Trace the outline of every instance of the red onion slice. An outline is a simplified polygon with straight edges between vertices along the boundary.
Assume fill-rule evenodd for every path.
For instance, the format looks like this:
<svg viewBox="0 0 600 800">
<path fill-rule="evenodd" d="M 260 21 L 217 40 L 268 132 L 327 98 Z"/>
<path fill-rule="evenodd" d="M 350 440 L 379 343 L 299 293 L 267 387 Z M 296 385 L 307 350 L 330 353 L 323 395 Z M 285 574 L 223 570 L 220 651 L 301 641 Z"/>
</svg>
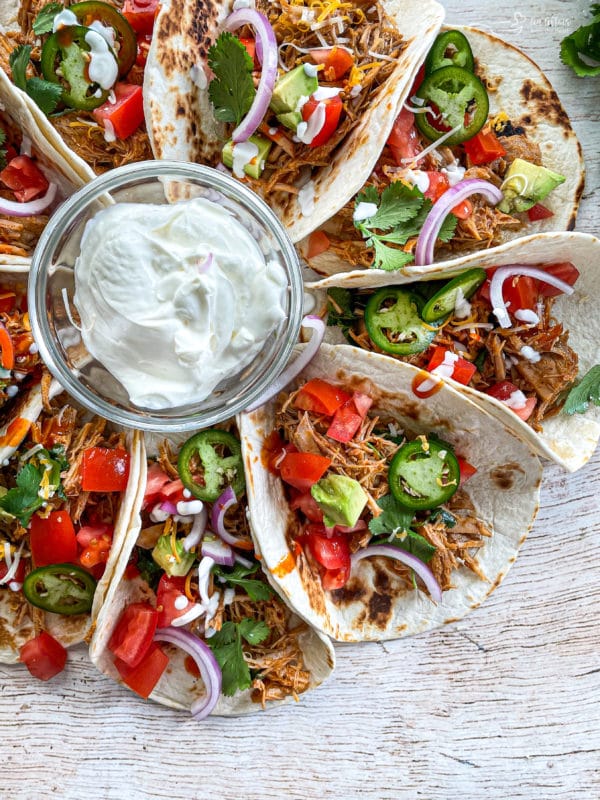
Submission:
<svg viewBox="0 0 600 800">
<path fill-rule="evenodd" d="M 12 216 L 21 217 L 37 215 L 46 209 L 55 199 L 57 192 L 57 185 L 50 182 L 46 193 L 41 197 L 31 201 L 23 203 L 7 200 L 0 197 L 0 212 Z"/>
<path fill-rule="evenodd" d="M 162 511 L 170 515 L 177 515 L 177 509 L 176 504 L 170 501 L 166 500 L 161 502 L 159 506 Z"/>
<path fill-rule="evenodd" d="M 503 193 L 490 182 L 480 179 L 466 179 L 445 191 L 435 203 L 425 221 L 418 238 L 415 251 L 415 266 L 433 264 L 435 243 L 444 220 L 454 206 L 465 200 L 473 194 L 482 194 L 490 203 L 497 204 L 503 199 Z"/>
<path fill-rule="evenodd" d="M 520 276 L 528 276 L 549 284 L 559 289 L 565 294 L 569 295 L 574 292 L 574 288 L 558 278 L 539 268 L 516 264 L 503 267 L 496 270 L 490 283 L 490 300 L 493 312 L 502 328 L 510 328 L 512 324 L 503 296 L 503 284 L 507 278 Z"/>
<path fill-rule="evenodd" d="M 206 692 L 205 696 L 193 702 L 191 706 L 191 714 L 197 720 L 202 720 L 213 711 L 220 697 L 222 685 L 222 673 L 216 658 L 206 643 L 188 631 L 175 628 L 171 626 L 166 628 L 157 629 L 154 636 L 154 641 L 163 641 L 179 647 L 194 659 L 199 669 Z"/>
<path fill-rule="evenodd" d="M 233 144 L 246 141 L 257 129 L 269 107 L 278 71 L 278 48 L 274 32 L 266 16 L 252 8 L 240 8 L 230 14 L 225 21 L 224 29 L 232 33 L 245 25 L 250 25 L 254 30 L 256 35 L 257 49 L 262 65 L 260 80 L 252 105 L 245 117 L 233 132 L 232 136 Z"/>
<path fill-rule="evenodd" d="M 208 515 L 206 507 L 205 505 L 199 514 L 195 515 L 191 530 L 190 531 L 183 541 L 183 547 L 186 552 L 188 552 L 199 543 L 206 529 L 207 519 Z"/>
<path fill-rule="evenodd" d="M 230 567 L 234 565 L 235 561 L 235 555 L 231 547 L 220 539 L 215 538 L 213 539 L 204 539 L 201 546 L 201 555 L 212 559 L 217 564 Z"/>
<path fill-rule="evenodd" d="M 211 512 L 211 525 L 213 530 L 218 534 L 220 538 L 230 546 L 235 547 L 239 545 L 240 540 L 228 532 L 225 527 L 224 520 L 225 515 L 228 509 L 237 502 L 235 494 L 231 486 L 228 486 L 213 505 Z"/>
<path fill-rule="evenodd" d="M 393 558 L 409 566 L 421 579 L 428 590 L 431 597 L 434 602 L 439 603 L 442 601 L 442 591 L 437 581 L 430 568 L 422 561 L 412 554 L 391 545 L 372 545 L 358 551 L 351 556 L 351 563 L 353 568 L 360 560 L 374 556 L 380 556 Z"/>
<path fill-rule="evenodd" d="M 302 319 L 302 327 L 308 327 L 313 328 L 314 332 L 310 340 L 295 360 L 285 368 L 268 389 L 250 406 L 245 410 L 249 412 L 255 410 L 273 398 L 305 368 L 315 356 L 322 342 L 326 328 L 324 321 L 316 315 L 308 315 Z"/>
</svg>

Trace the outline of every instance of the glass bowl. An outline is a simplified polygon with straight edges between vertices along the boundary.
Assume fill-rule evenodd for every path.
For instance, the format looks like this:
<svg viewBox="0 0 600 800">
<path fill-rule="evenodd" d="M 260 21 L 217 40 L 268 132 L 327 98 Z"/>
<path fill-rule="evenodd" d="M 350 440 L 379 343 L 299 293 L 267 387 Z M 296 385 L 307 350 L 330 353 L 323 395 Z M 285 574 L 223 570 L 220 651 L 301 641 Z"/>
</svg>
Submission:
<svg viewBox="0 0 600 800">
<path fill-rule="evenodd" d="M 240 182 L 217 170 L 196 164 L 164 161 L 148 161 L 117 168 L 95 179 L 61 205 L 42 234 L 32 259 L 28 296 L 29 311 L 33 335 L 43 359 L 54 376 L 73 397 L 88 409 L 120 425 L 166 433 L 207 427 L 232 416 L 256 401 L 285 367 L 299 334 L 302 315 L 303 288 L 300 264 L 295 250 L 279 220 L 264 202 Z M 77 311 L 72 302 L 75 291 L 74 269 L 86 223 L 100 210 L 114 203 L 165 204 L 201 196 L 224 206 L 260 245 L 266 261 L 274 260 L 283 267 L 288 285 L 282 291 L 283 319 L 267 338 L 261 350 L 251 363 L 224 379 L 205 400 L 162 410 L 149 410 L 134 405 L 120 381 L 87 351 L 82 339 Z"/>
</svg>

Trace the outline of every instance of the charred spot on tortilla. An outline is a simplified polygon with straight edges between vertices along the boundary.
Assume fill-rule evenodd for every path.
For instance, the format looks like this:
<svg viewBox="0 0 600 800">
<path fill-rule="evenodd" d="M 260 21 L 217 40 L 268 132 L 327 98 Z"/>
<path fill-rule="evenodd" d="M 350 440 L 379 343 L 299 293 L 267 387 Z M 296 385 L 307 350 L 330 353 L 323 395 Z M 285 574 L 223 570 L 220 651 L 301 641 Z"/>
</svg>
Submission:
<svg viewBox="0 0 600 800">
<path fill-rule="evenodd" d="M 360 580 L 355 578 L 349 580 L 345 586 L 330 593 L 332 601 L 339 605 L 349 605 L 355 602 L 359 602 L 365 598 L 367 591 L 365 587 Z"/>
<path fill-rule="evenodd" d="M 524 471 L 519 464 L 513 463 L 499 466 L 490 472 L 491 479 L 500 490 L 511 490 L 515 483 L 515 473 L 519 472 L 525 475 Z"/>
<path fill-rule="evenodd" d="M 368 610 L 368 615 L 369 621 L 378 627 L 385 629 L 392 614 L 392 597 L 388 594 L 381 594 L 378 592 L 374 592 L 369 599 Z"/>
<path fill-rule="evenodd" d="M 492 594 L 495 589 L 499 586 L 503 579 L 505 575 L 505 571 L 500 571 L 494 580 L 486 594 L 486 597 Z"/>
<path fill-rule="evenodd" d="M 537 84 L 530 79 L 526 79 L 523 84 L 520 90 L 520 94 L 527 103 L 533 105 L 537 113 L 543 118 L 554 124 L 570 129 L 570 123 L 569 118 L 560 101 L 556 93 L 551 87 L 547 87 Z"/>
</svg>

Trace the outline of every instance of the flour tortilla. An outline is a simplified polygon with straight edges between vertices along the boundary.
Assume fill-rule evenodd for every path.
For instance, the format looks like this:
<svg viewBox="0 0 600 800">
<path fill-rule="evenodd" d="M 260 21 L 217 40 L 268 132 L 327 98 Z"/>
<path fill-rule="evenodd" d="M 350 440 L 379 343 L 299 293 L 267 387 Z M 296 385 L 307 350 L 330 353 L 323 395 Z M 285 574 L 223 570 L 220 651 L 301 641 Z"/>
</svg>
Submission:
<svg viewBox="0 0 600 800">
<path fill-rule="evenodd" d="M 14 592 L 6 586 L 0 586 L 0 663 L 15 663 L 19 661 L 19 648 L 42 630 L 46 630 L 66 648 L 85 640 L 95 624 L 105 599 L 112 576 L 120 560 L 122 548 L 133 512 L 133 506 L 140 480 L 141 466 L 141 439 L 139 431 L 130 431 L 128 435 L 128 446 L 130 454 L 130 470 L 128 488 L 123 494 L 114 528 L 113 542 L 105 571 L 96 588 L 92 608 L 90 614 L 69 616 L 50 613 L 32 607 L 21 592 Z M 19 416 L 35 421 L 42 410 L 40 385 L 33 387 L 17 412 Z M 3 461 L 17 450 L 20 443 L 16 443 L 11 447 L 3 447 L 0 457 Z M 50 390 L 51 397 L 60 393 L 63 388 L 54 380 Z"/>
<path fill-rule="evenodd" d="M 569 333 L 568 343 L 579 356 L 579 375 L 584 376 L 593 365 L 600 364 L 600 286 L 597 273 L 600 268 L 600 240 L 589 234 L 573 232 L 535 234 L 483 252 L 425 267 L 415 267 L 401 275 L 370 270 L 336 275 L 308 284 L 307 288 L 317 295 L 322 314 L 326 306 L 324 296 L 325 290 L 333 286 L 349 288 L 376 288 L 392 284 L 397 285 L 418 281 L 449 278 L 474 267 L 486 268 L 514 264 L 533 266 L 571 261 L 581 271 L 572 296 L 560 295 L 553 306 L 553 315 Z M 592 403 L 585 414 L 568 415 L 562 412 L 543 421 L 543 432 L 538 433 L 498 400 L 449 379 L 445 380 L 512 429 L 543 457 L 553 460 L 570 472 L 576 471 L 586 464 L 594 453 L 600 439 L 600 408 Z M 327 330 L 332 342 L 346 340 L 332 328 Z"/>
<path fill-rule="evenodd" d="M 281 480 L 262 464 L 261 452 L 266 436 L 273 430 L 275 402 L 270 402 L 256 411 L 241 415 L 240 426 L 247 479 L 252 533 L 272 583 L 303 619 L 339 641 L 385 640 L 418 633 L 459 619 L 478 606 L 497 587 L 516 558 L 519 549 L 533 523 L 538 509 L 541 466 L 531 448 L 501 423 L 448 385 L 426 400 L 417 399 L 410 388 L 418 368 L 348 346 L 322 345 L 318 354 L 289 389 L 314 377 L 370 394 L 374 401 L 372 412 L 395 418 L 400 428 L 415 435 L 435 433 L 455 447 L 457 452 L 479 470 L 463 488 L 474 504 L 476 516 L 491 528 L 493 535 L 478 552 L 477 560 L 488 580 L 484 582 L 464 567 L 453 573 L 454 588 L 444 593 L 441 605 L 435 605 L 423 592 L 405 588 L 388 568 L 389 558 L 364 559 L 356 566 L 346 587 L 337 593 L 324 592 L 316 567 L 302 554 L 296 557 L 287 535 L 291 517 Z M 293 557 L 296 568 L 282 577 L 278 565 Z"/>
<path fill-rule="evenodd" d="M 164 0 L 156 22 L 144 76 L 145 115 L 147 128 L 155 158 L 194 162 L 215 165 L 221 160 L 221 151 L 225 138 L 223 126 L 215 122 L 208 94 L 208 82 L 203 71 L 209 47 L 217 37 L 234 3 L 211 0 Z M 383 0 L 382 5 L 389 19 L 402 33 L 407 45 L 386 85 L 330 164 L 314 173 L 315 209 L 310 216 L 303 217 L 296 196 L 290 196 L 285 203 L 278 205 L 266 198 L 286 226 L 293 242 L 299 241 L 331 217 L 360 190 L 375 164 L 418 69 L 443 22 L 444 10 L 435 0 L 422 0 L 418 3 L 405 3 L 400 0 Z"/>
<path fill-rule="evenodd" d="M 23 92 L 12 83 L 4 72 L 0 70 L 0 112 L 12 121 L 14 125 L 31 144 L 31 152 L 47 179 L 57 184 L 58 188 L 57 200 L 55 204 L 69 196 L 95 177 L 94 171 L 78 155 L 68 148 L 38 106 Z M 9 266 L 29 267 L 30 259 L 23 257 L 0 253 L 0 269 Z"/>
<path fill-rule="evenodd" d="M 553 212 L 553 217 L 534 223 L 525 222 L 523 228 L 502 230 L 500 244 L 517 239 L 532 233 L 574 229 L 580 200 L 584 188 L 585 174 L 582 150 L 568 116 L 552 86 L 537 64 L 519 49 L 491 34 L 473 28 L 452 26 L 467 36 L 479 65 L 479 72 L 487 84 L 490 104 L 490 116 L 504 111 L 515 126 L 522 125 L 531 139 L 539 144 L 544 166 L 564 176 L 566 181 L 550 193 L 543 204 Z M 374 269 L 355 269 L 340 257 L 328 250 L 309 261 L 315 273 L 325 276 L 343 272 L 352 276 L 366 273 L 377 275 L 384 285 L 395 279 L 397 274 Z M 435 264 L 461 256 L 460 252 L 438 244 L 435 250 Z M 335 218 L 325 227 L 334 233 L 340 224 Z M 308 241 L 300 243 L 300 253 L 307 253 Z M 398 272 L 410 274 L 413 267 L 409 266 Z"/>
<path fill-rule="evenodd" d="M 159 443 L 165 438 L 150 433 L 143 438 L 142 473 L 134 505 L 135 510 L 121 550 L 121 556 L 107 592 L 105 602 L 100 612 L 90 647 L 90 658 L 99 670 L 117 682 L 123 683 L 114 665 L 113 658 L 107 646 L 113 630 L 124 608 L 131 603 L 147 601 L 155 605 L 156 599 L 154 592 L 141 577 L 126 579 L 124 575 L 130 555 L 135 545 L 141 529 L 140 512 L 146 486 L 147 469 L 146 446 L 155 454 Z M 162 643 L 161 647 L 169 654 L 170 664 L 148 699 L 172 708 L 189 711 L 193 702 L 204 695 L 204 685 L 200 679 L 196 680 L 185 667 L 186 654 L 179 648 Z M 310 689 L 316 688 L 328 678 L 335 666 L 335 653 L 329 640 L 310 627 L 299 636 L 306 669 L 311 673 Z M 253 713 L 261 710 L 261 705 L 252 701 L 250 689 L 228 697 L 223 694 L 211 715 L 224 716 L 235 716 Z M 174 449 L 183 443 L 190 435 L 180 435 L 169 439 Z M 293 697 L 288 697 L 281 701 L 268 701 L 267 708 L 291 701 Z M 298 624 L 299 618 L 290 611 L 289 627 Z"/>
</svg>

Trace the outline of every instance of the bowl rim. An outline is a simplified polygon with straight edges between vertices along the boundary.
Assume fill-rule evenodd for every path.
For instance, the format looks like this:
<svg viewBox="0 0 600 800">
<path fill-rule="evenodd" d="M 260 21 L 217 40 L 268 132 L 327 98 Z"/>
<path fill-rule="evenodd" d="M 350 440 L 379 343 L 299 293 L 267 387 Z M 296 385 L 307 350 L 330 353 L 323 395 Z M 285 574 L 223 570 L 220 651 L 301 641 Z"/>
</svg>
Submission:
<svg viewBox="0 0 600 800">
<path fill-rule="evenodd" d="M 42 234 L 32 257 L 27 292 L 31 329 L 44 364 L 64 389 L 87 409 L 114 423 L 130 428 L 155 432 L 174 433 L 207 427 L 230 418 L 253 404 L 284 369 L 298 340 L 301 326 L 304 290 L 299 256 L 282 223 L 271 209 L 258 195 L 228 174 L 214 168 L 189 162 L 165 160 L 148 160 L 118 167 L 98 176 L 69 197 L 55 210 Z M 91 203 L 107 191 L 124 188 L 130 183 L 163 177 L 196 181 L 210 188 L 223 191 L 268 229 L 275 240 L 286 267 L 289 304 L 286 317 L 287 334 L 282 348 L 277 352 L 265 374 L 247 393 L 236 401 L 210 410 L 163 417 L 150 410 L 131 411 L 111 403 L 83 385 L 67 365 L 54 341 L 46 308 L 46 290 L 50 258 L 64 234 L 64 227 Z"/>
</svg>

